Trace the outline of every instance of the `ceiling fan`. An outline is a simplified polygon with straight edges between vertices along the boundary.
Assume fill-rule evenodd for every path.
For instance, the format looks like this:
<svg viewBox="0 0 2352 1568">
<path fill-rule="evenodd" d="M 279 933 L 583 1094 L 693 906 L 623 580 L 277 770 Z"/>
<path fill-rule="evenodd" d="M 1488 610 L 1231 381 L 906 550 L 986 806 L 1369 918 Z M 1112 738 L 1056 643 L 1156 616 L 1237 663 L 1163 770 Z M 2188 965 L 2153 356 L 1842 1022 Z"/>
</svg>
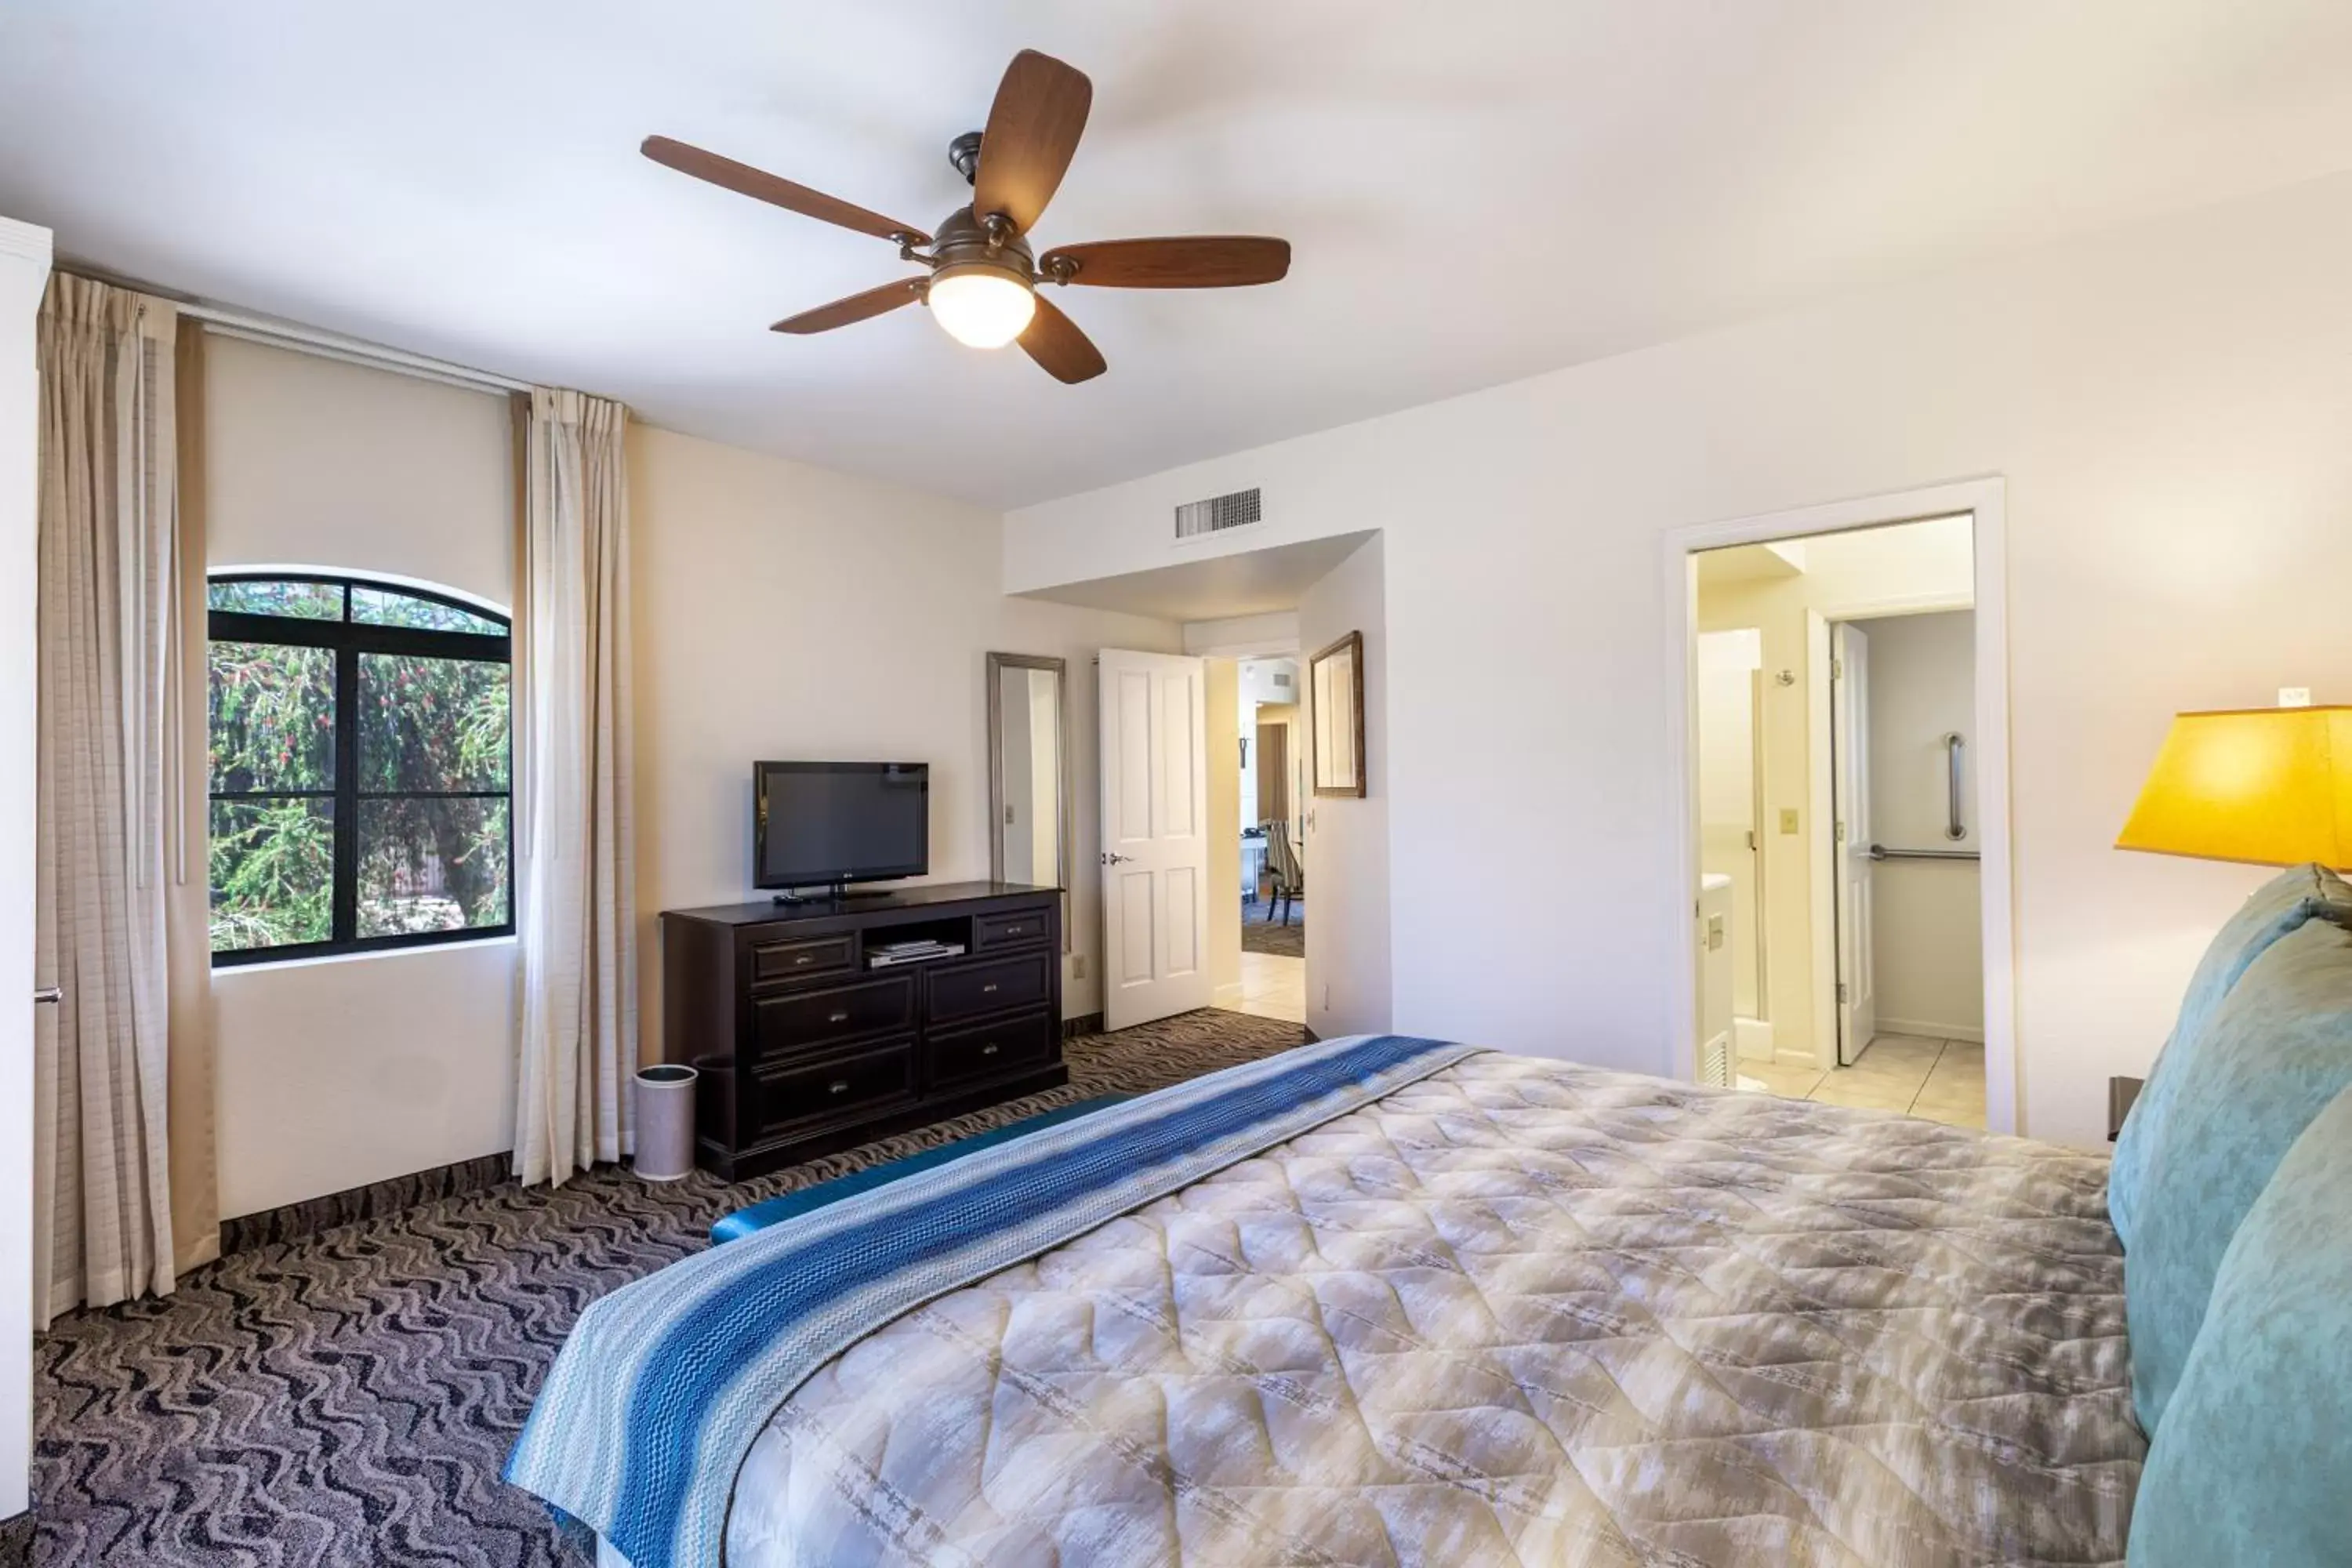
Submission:
<svg viewBox="0 0 2352 1568">
<path fill-rule="evenodd" d="M 921 300 L 949 334 L 968 345 L 993 349 L 1016 341 L 1041 367 L 1064 383 L 1081 383 L 1105 371 L 1103 356 L 1073 321 L 1037 292 L 1038 284 L 1162 289 L 1220 288 L 1275 282 L 1286 275 L 1290 259 L 1287 241 L 1261 237 L 1202 236 L 1116 240 L 1057 247 L 1037 255 L 1027 237 L 1063 179 L 1084 129 L 1093 95 L 1089 79 L 1070 66 L 1034 50 L 1015 56 L 1000 84 L 983 132 L 965 132 L 950 144 L 949 160 L 973 186 L 972 200 L 940 221 L 936 235 L 727 158 L 658 135 L 642 142 L 643 154 L 675 170 L 812 217 L 895 242 L 902 258 L 929 269 L 779 321 L 771 330 L 800 335 L 827 331 Z"/>
</svg>

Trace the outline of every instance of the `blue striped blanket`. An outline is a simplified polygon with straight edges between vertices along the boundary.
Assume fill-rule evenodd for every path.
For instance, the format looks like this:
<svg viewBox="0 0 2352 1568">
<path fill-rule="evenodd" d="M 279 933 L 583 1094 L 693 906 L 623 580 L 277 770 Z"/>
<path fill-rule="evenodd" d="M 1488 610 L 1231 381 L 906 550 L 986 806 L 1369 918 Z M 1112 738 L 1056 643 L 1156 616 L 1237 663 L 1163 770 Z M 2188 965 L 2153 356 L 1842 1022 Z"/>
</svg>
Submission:
<svg viewBox="0 0 2352 1568">
<path fill-rule="evenodd" d="M 1003 1269 L 1461 1060 L 1478 1047 L 1381 1035 L 1337 1039 L 1192 1079 L 863 1193 L 668 1267 L 599 1299 L 581 1316 L 549 1373 L 506 1468 L 506 1479 L 594 1530 L 638 1568 L 696 1568 L 720 1561 L 730 1496 L 742 1461 L 770 1417 L 808 1376 L 863 1337 L 920 1304 Z"/>
</svg>

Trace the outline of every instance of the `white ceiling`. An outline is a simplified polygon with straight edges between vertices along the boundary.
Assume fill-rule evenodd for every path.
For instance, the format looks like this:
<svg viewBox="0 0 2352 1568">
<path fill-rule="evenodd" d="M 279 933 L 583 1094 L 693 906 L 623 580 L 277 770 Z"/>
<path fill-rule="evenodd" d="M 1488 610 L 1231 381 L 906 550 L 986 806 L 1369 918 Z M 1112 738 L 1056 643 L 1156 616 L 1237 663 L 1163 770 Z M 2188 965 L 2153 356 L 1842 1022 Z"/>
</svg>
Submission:
<svg viewBox="0 0 2352 1568">
<path fill-rule="evenodd" d="M 1987 252 L 2352 167 L 2352 6 L 2340 0 L 908 0 L 861 5 L 746 0 L 662 6 L 634 0 L 408 0 L 403 5 L 11 0 L 0 7 L 0 212 L 56 228 L 62 254 L 162 285 L 509 374 L 617 395 L 657 424 L 1000 505 L 1036 500 L 1640 345 Z M 1018 355 L 962 350 L 915 310 L 812 340 L 765 331 L 779 316 L 901 275 L 888 247 L 701 185 L 637 157 L 637 141 L 661 131 L 928 226 L 962 198 L 943 145 L 981 121 L 1004 61 L 1024 45 L 1062 55 L 1096 81 L 1088 136 L 1040 234 L 1048 242 L 1192 230 L 1281 233 L 1296 245 L 1291 279 L 1272 288 L 1194 296 L 1073 289 L 1061 298 L 1107 353 L 1109 374 L 1069 389 Z"/>
</svg>

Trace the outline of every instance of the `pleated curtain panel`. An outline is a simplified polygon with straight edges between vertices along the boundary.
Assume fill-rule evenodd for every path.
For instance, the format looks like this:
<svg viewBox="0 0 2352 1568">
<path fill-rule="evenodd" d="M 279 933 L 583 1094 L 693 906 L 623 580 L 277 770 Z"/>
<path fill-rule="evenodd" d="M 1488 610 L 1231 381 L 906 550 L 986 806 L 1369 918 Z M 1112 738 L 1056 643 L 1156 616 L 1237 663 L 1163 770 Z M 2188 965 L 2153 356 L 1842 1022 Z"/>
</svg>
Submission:
<svg viewBox="0 0 2352 1568">
<path fill-rule="evenodd" d="M 529 399 L 522 445 L 514 682 L 518 707 L 515 792 L 520 992 L 515 1173 L 523 1183 L 559 1184 L 573 1173 L 633 1152 L 632 1079 L 637 1064 L 625 411 L 619 404 L 570 391 L 536 389 Z"/>
<path fill-rule="evenodd" d="M 58 1005 L 37 1009 L 35 1087 L 36 1317 L 171 1290 L 178 1271 L 217 1256 L 201 748 L 203 660 L 201 520 L 180 515 L 176 314 L 170 303 L 63 273 L 53 276 L 39 318 L 38 669 L 36 980 L 62 993 Z"/>
</svg>

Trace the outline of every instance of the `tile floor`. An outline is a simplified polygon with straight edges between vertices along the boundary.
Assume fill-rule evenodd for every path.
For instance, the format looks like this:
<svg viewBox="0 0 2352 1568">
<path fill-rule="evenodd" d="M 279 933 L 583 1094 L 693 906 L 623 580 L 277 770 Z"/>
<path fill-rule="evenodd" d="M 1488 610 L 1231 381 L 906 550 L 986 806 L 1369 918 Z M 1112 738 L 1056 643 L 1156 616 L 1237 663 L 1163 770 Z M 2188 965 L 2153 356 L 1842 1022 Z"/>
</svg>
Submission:
<svg viewBox="0 0 2352 1568">
<path fill-rule="evenodd" d="M 1281 955 L 1255 952 L 1244 950 L 1241 954 L 1243 999 L 1234 1011 L 1305 1025 L 1305 960 Z"/>
<path fill-rule="evenodd" d="M 1795 1062 L 1740 1062 L 1738 1070 L 1746 1086 L 1790 1098 L 1906 1113 L 1943 1123 L 1980 1128 L 1986 1126 L 1983 1045 L 1896 1035 L 1879 1035 L 1852 1067 L 1828 1069 Z"/>
</svg>

